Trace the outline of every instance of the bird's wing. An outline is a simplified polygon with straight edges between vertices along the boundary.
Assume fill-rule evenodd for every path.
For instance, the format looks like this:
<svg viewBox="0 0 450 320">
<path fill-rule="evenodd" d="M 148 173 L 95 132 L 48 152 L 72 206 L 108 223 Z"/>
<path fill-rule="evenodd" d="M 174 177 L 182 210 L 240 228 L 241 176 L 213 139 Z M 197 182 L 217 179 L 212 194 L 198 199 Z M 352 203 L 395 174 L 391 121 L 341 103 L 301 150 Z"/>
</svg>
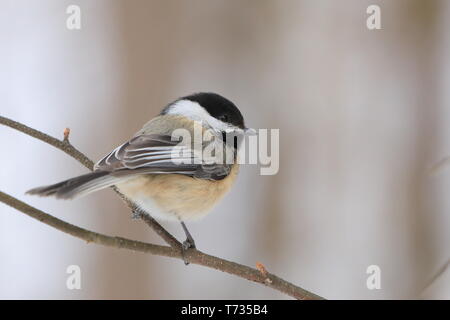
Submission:
<svg viewBox="0 0 450 320">
<path fill-rule="evenodd" d="M 94 170 L 106 171 L 115 176 L 123 176 L 141 174 L 181 174 L 203 179 L 216 180 L 220 180 L 224 178 L 229 174 L 232 164 L 220 163 L 205 163 L 198 154 L 203 150 L 196 151 L 185 145 L 180 144 L 181 140 L 173 140 L 171 136 L 167 135 L 149 134 L 142 134 L 135 137 L 115 149 L 96 164 Z"/>
</svg>

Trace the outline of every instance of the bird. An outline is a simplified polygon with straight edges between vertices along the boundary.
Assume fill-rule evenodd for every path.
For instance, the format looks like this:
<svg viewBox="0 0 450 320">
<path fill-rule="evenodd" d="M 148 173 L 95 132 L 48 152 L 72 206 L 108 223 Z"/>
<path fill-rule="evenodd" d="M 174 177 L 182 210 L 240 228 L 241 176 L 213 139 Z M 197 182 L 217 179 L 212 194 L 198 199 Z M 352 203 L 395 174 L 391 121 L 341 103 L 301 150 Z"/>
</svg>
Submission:
<svg viewBox="0 0 450 320">
<path fill-rule="evenodd" d="M 250 134 L 255 134 L 255 130 L 245 126 L 243 116 L 235 104 L 219 94 L 210 92 L 199 92 L 179 98 L 165 106 L 159 114 L 148 122 L 130 139 L 116 148 L 95 164 L 92 172 L 54 184 L 35 188 L 26 192 L 31 195 L 50 196 L 62 199 L 74 199 L 113 186 L 139 209 L 153 218 L 180 222 L 186 237 L 182 245 L 183 252 L 191 248 L 196 248 L 195 242 L 184 222 L 203 218 L 218 203 L 231 188 L 235 181 L 239 171 L 238 150 L 243 137 Z"/>
</svg>

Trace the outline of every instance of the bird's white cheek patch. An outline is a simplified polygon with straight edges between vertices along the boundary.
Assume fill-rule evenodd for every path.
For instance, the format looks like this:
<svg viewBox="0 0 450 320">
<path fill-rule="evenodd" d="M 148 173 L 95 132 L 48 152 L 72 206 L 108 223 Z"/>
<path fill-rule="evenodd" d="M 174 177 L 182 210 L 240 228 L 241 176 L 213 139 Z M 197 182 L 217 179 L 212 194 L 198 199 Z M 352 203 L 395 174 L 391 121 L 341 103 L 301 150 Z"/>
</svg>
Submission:
<svg viewBox="0 0 450 320">
<path fill-rule="evenodd" d="M 203 122 L 209 125 L 215 129 L 220 131 L 228 129 L 229 125 L 211 116 L 199 103 L 188 100 L 180 100 L 173 104 L 168 110 L 168 114 L 180 115 L 195 121 Z"/>
</svg>

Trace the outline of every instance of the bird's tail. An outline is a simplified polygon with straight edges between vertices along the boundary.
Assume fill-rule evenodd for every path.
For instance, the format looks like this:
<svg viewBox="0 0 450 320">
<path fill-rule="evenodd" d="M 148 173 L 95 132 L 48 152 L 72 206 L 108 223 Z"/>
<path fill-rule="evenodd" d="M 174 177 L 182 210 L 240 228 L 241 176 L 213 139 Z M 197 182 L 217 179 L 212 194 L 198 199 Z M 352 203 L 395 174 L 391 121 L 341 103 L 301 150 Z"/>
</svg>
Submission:
<svg viewBox="0 0 450 320">
<path fill-rule="evenodd" d="M 89 194 L 89 193 L 115 185 L 121 179 L 115 176 L 110 175 L 110 172 L 104 171 L 95 171 L 90 173 L 66 180 L 52 185 L 35 188 L 28 191 L 26 194 L 44 196 L 55 196 L 56 198 L 67 199 L 71 199 Z"/>
</svg>

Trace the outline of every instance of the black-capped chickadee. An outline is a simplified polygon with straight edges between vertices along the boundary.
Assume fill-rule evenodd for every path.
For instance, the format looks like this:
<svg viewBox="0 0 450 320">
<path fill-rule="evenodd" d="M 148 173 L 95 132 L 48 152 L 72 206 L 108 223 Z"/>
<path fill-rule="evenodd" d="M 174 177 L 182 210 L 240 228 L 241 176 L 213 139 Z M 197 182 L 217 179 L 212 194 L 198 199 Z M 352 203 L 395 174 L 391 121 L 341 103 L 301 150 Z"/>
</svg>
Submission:
<svg viewBox="0 0 450 320">
<path fill-rule="evenodd" d="M 254 130 L 245 128 L 243 117 L 238 108 L 230 101 L 216 93 L 198 93 L 180 98 L 166 106 L 159 115 L 150 121 L 128 141 L 115 149 L 96 164 L 93 172 L 70 179 L 53 185 L 40 187 L 31 190 L 26 193 L 43 196 L 53 196 L 64 199 L 70 199 L 112 186 L 116 186 L 118 190 L 142 210 L 156 218 L 180 221 L 187 238 L 183 245 L 184 249 L 195 247 L 194 241 L 183 222 L 205 216 L 231 187 L 238 173 L 237 150 L 239 143 L 238 138 Z M 200 128 L 201 133 L 210 137 L 206 141 L 196 141 L 196 128 Z M 191 135 L 192 139 L 188 139 L 179 133 L 180 129 Z M 204 158 L 204 152 L 208 147 L 211 156 Z"/>
</svg>

